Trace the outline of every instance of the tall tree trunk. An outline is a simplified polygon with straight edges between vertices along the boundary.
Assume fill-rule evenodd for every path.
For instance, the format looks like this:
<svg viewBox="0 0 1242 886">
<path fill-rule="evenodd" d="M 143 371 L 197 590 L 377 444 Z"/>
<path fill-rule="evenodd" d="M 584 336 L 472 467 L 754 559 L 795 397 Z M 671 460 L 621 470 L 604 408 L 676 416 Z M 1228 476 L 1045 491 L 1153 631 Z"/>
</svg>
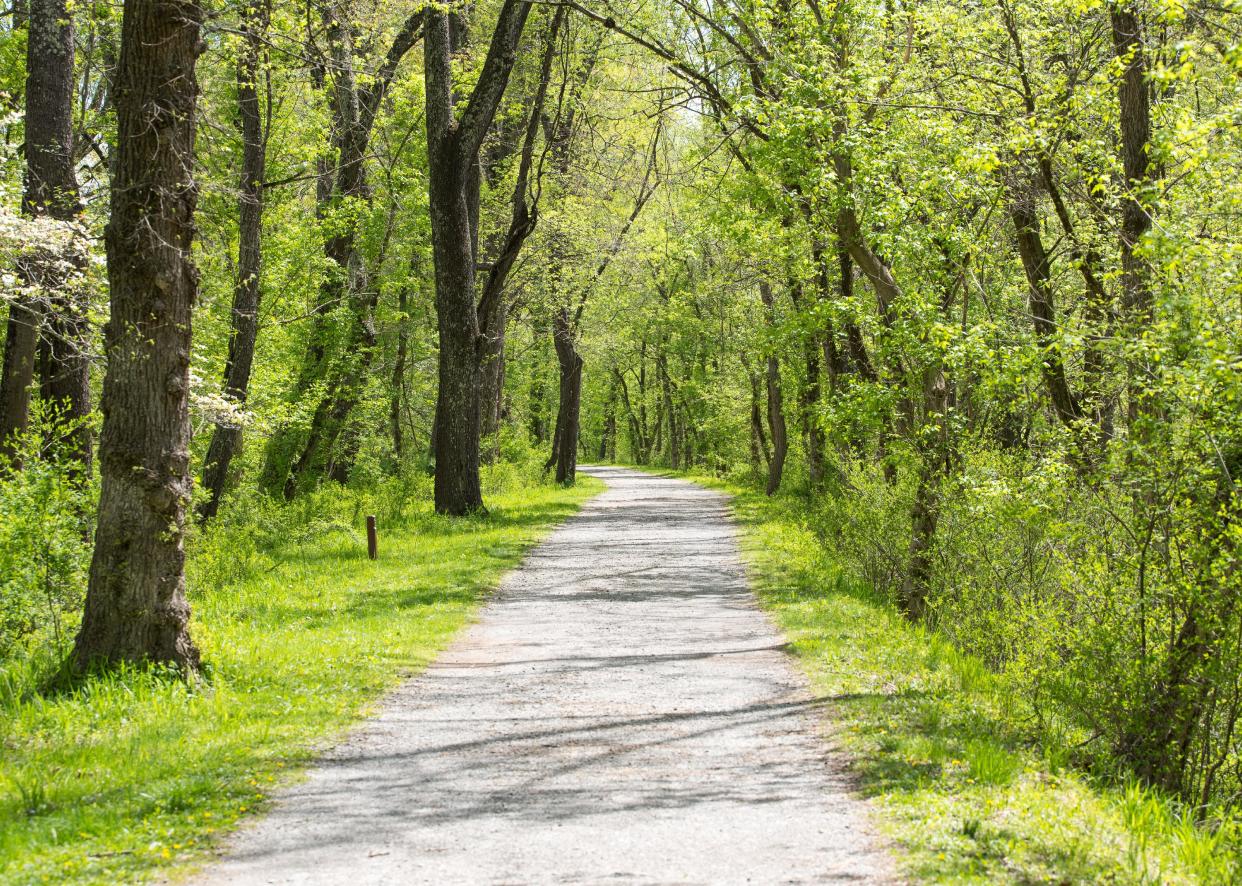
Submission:
<svg viewBox="0 0 1242 886">
<path fill-rule="evenodd" d="M 1011 218 L 1018 230 L 1018 245 L 1031 289 L 1031 303 L 1037 335 L 1049 361 L 1041 366 L 1046 385 L 1050 390 L 1058 416 L 1063 423 L 1069 424 L 1089 408 L 1100 443 L 1111 437 L 1112 407 L 1101 391 L 1106 360 L 1100 344 L 1111 334 L 1112 308 L 1105 290 L 1098 251 L 1092 246 L 1085 245 L 1079 236 L 1056 181 L 1051 155 L 1044 145 L 1037 149 L 1039 178 L 1052 203 L 1057 218 L 1070 244 L 1070 252 L 1083 278 L 1087 292 L 1084 316 L 1091 328 L 1083 355 L 1083 396 L 1076 401 L 1064 379 L 1059 343 L 1048 345 L 1055 335 L 1055 316 L 1051 309 L 1051 277 L 1033 206 L 1033 196 L 1010 187 Z M 1033 120 L 1037 115 L 1036 91 L 1030 76 L 1017 17 L 1010 6 L 1002 4 L 1001 11 L 1012 50 L 1027 116 Z"/>
<path fill-rule="evenodd" d="M 41 321 L 46 314 L 47 364 L 43 390 L 62 418 L 72 423 L 70 447 L 83 474 L 90 473 L 91 439 L 85 420 L 90 412 L 88 329 L 84 292 L 75 279 L 78 274 L 62 270 L 66 256 L 72 265 L 81 265 L 77 255 L 55 256 L 37 247 L 19 263 L 24 281 L 40 294 L 23 297 L 12 304 L 8 322 L 3 366 L 0 370 L 0 455 L 12 455 L 16 436 L 26 431 Z M 31 218 L 48 217 L 66 222 L 75 219 L 82 210 L 74 168 L 73 135 L 74 26 L 65 0 L 29 0 L 25 124 L 26 179 L 22 206 L 24 214 Z"/>
<path fill-rule="evenodd" d="M 751 396 L 750 423 L 750 445 L 751 463 L 756 472 L 771 462 L 772 455 L 764 428 L 762 382 L 761 374 L 751 369 L 748 361 L 743 361 L 750 384 Z"/>
<path fill-rule="evenodd" d="M 483 510 L 479 468 L 480 412 L 479 394 L 480 330 L 475 295 L 475 227 L 469 194 L 472 170 L 477 171 L 479 149 L 506 88 L 531 5 L 517 0 L 504 0 L 483 68 L 461 117 L 455 114 L 452 76 L 453 46 L 449 14 L 430 6 L 425 10 L 425 74 L 429 177 L 429 199 L 436 287 L 436 305 L 440 341 L 435 439 L 435 506 L 437 513 L 462 514 Z"/>
<path fill-rule="evenodd" d="M 196 669 L 200 657 L 188 633 L 189 607 L 185 599 L 184 538 L 186 510 L 190 495 L 188 394 L 192 312 L 199 279 L 191 257 L 197 189 L 193 177 L 197 87 L 194 62 L 203 48 L 200 33 L 202 10 L 193 0 L 125 0 L 115 102 L 118 128 L 111 199 L 112 213 L 106 235 L 111 311 L 107 332 L 108 366 L 101 405 L 104 418 L 100 449 L 102 483 L 98 522 L 83 621 L 73 652 L 73 664 L 82 669 L 96 662 L 159 661 Z"/>
<path fill-rule="evenodd" d="M 485 438 L 495 435 L 500 429 L 502 413 L 505 371 L 505 341 L 508 312 L 508 305 L 501 299 L 492 312 L 484 336 L 483 356 L 481 370 L 481 433 Z M 491 461 L 496 456 L 494 451 L 489 457 Z"/>
<path fill-rule="evenodd" d="M 665 442 L 665 454 L 671 468 L 679 470 L 681 451 L 679 429 L 673 396 L 671 376 L 668 370 L 666 357 L 661 353 L 657 359 L 657 369 L 660 379 L 664 416 L 667 423 L 667 436 Z"/>
<path fill-rule="evenodd" d="M 28 430 L 30 390 L 33 380 L 38 343 L 41 314 L 37 299 L 25 295 L 11 302 L 7 324 L 3 364 L 0 374 L 0 456 L 7 457 L 13 467 L 21 468 L 18 452 L 19 437 Z"/>
<path fill-rule="evenodd" d="M 1009 213 L 1015 229 L 1018 249 L 1028 283 L 1029 303 L 1037 343 L 1041 353 L 1040 371 L 1059 420 L 1069 429 L 1077 431 L 1082 412 L 1067 380 L 1059 339 L 1059 330 L 1052 298 L 1052 284 L 1049 260 L 1041 238 L 1036 212 L 1028 193 L 1018 193 L 1011 190 L 1009 197 Z"/>
<path fill-rule="evenodd" d="M 816 414 L 822 392 L 820 359 L 823 345 L 823 332 L 813 329 L 802 334 L 802 343 L 804 367 L 804 376 L 799 393 L 799 412 L 802 423 L 809 482 L 812 489 L 822 486 L 824 470 L 824 435 Z M 791 287 L 796 307 L 802 308 L 802 285 L 797 282 Z"/>
<path fill-rule="evenodd" d="M 617 384 L 614 376 L 610 381 L 608 392 L 604 405 L 599 456 L 599 461 L 611 461 L 615 459 L 616 415 Z"/>
<path fill-rule="evenodd" d="M 262 267 L 262 225 L 266 163 L 266 139 L 258 90 L 259 65 L 268 14 L 266 6 L 251 6 L 246 2 L 242 26 L 244 36 L 237 70 L 238 114 L 242 138 L 242 157 L 238 205 L 239 227 L 237 278 L 234 289 L 228 354 L 224 373 L 223 396 L 240 410 L 246 404 L 257 339 Z M 203 468 L 202 484 L 208 496 L 199 507 L 199 518 L 204 521 L 216 516 L 226 486 L 232 461 L 241 448 L 242 428 L 239 422 L 226 420 L 215 425 Z"/>
<path fill-rule="evenodd" d="M 398 308 L 396 352 L 391 380 L 390 401 L 390 426 L 395 460 L 400 465 L 404 458 L 406 449 L 405 445 L 402 415 L 406 392 L 406 378 L 409 343 L 409 285 L 401 285 L 398 295 Z M 415 271 L 415 263 L 411 261 L 411 270 Z"/>
<path fill-rule="evenodd" d="M 513 267 L 527 238 L 535 229 L 538 219 L 538 190 L 532 190 L 531 177 L 537 138 L 543 124 L 543 112 L 558 44 L 558 36 L 566 15 L 564 7 L 558 7 L 552 15 L 545 39 L 538 81 L 530 104 L 511 203 L 510 225 L 502 237 L 496 237 L 489 251 L 492 255 L 489 272 L 479 301 L 478 310 L 483 336 L 481 375 L 482 435 L 489 436 L 496 434 L 500 427 L 505 373 L 505 346 L 508 309 L 505 290 Z M 490 179 L 494 177 L 498 164 L 516 148 L 516 141 L 489 153 L 489 163 L 484 170 Z M 498 455 L 498 448 L 494 448 L 491 457 Z"/>
<path fill-rule="evenodd" d="M 580 420 L 581 384 L 583 360 L 577 351 L 568 313 L 560 309 L 554 317 L 554 344 L 557 356 L 560 381 L 560 391 L 556 448 L 556 482 L 566 484 L 575 482 Z"/>
<path fill-rule="evenodd" d="M 783 470 L 788 448 L 786 420 L 784 414 L 779 360 L 775 352 L 770 352 L 766 359 L 767 417 L 772 447 L 772 454 L 768 466 L 768 476 L 765 493 L 770 496 L 777 492 L 783 479 Z M 765 315 L 770 326 L 775 324 L 775 297 L 767 281 L 760 283 L 760 291 L 765 310 Z"/>
<path fill-rule="evenodd" d="M 537 446 L 544 443 L 548 435 L 546 394 L 544 384 L 544 376 L 538 361 L 540 350 L 538 345 L 546 333 L 542 323 L 536 320 L 532 324 L 532 335 L 536 346 L 531 349 L 537 360 L 531 371 L 529 391 L 529 420 L 531 437 Z"/>
<path fill-rule="evenodd" d="M 932 547 L 938 526 L 940 510 L 940 488 L 948 458 L 946 421 L 949 399 L 949 386 L 942 366 L 934 365 L 924 372 L 924 395 L 925 421 L 928 425 L 918 437 L 918 448 L 921 460 L 914 502 L 911 509 L 911 538 L 906 569 L 901 589 L 899 602 L 903 611 L 913 620 L 921 620 L 926 614 L 926 605 L 932 577 Z"/>
<path fill-rule="evenodd" d="M 626 410 L 629 441 L 631 458 L 638 464 L 645 464 L 646 441 L 644 426 L 640 423 L 638 413 L 630 397 L 629 390 L 623 374 L 619 368 L 614 367 L 613 372 L 615 383 L 620 394 L 622 404 Z M 614 459 L 615 457 L 615 440 L 614 442 Z"/>
<path fill-rule="evenodd" d="M 1115 53 L 1124 70 L 1118 88 L 1122 162 L 1125 179 L 1120 233 L 1122 301 L 1128 336 L 1136 340 L 1150 327 L 1153 317 L 1153 305 L 1146 264 L 1138 251 L 1141 241 L 1153 226 L 1146 203 L 1153 199 L 1149 152 L 1151 140 L 1151 94 L 1141 25 L 1132 0 L 1118 0 L 1109 7 Z M 1149 386 L 1152 373 L 1142 357 L 1132 360 L 1129 369 L 1128 417 L 1132 425 L 1157 407 Z"/>
</svg>

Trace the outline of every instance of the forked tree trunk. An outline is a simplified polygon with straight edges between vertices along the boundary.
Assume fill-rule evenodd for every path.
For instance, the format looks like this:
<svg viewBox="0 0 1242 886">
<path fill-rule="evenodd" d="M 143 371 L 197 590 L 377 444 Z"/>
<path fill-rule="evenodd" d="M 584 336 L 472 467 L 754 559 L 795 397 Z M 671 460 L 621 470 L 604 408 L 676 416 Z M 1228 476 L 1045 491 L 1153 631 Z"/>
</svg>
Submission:
<svg viewBox="0 0 1242 886">
<path fill-rule="evenodd" d="M 480 328 L 475 296 L 476 231 L 468 192 L 473 169 L 477 174 L 479 149 L 507 85 L 531 4 L 518 0 L 504 0 L 483 68 L 461 116 L 454 113 L 453 50 L 450 15 L 432 6 L 425 9 L 425 79 L 429 172 L 429 199 L 436 287 L 436 306 L 440 341 L 435 436 L 435 509 L 442 514 L 465 514 L 483 510 L 479 465 L 480 419 Z"/>
<path fill-rule="evenodd" d="M 544 107 L 558 45 L 558 36 L 566 15 L 564 7 L 557 7 L 549 22 L 537 85 L 530 103 L 511 205 L 510 223 L 504 235 L 494 238 L 490 251 L 492 259 L 478 307 L 483 336 L 481 366 L 481 386 L 482 434 L 490 437 L 498 432 L 501 423 L 505 373 L 505 348 L 508 313 L 506 287 L 515 262 L 526 240 L 535 229 L 538 218 L 538 188 L 532 188 L 530 180 L 533 171 L 538 178 L 539 171 L 534 168 L 536 139 L 544 123 Z M 510 142 L 507 146 L 494 150 L 485 172 L 492 178 L 496 173 L 497 165 L 517 148 L 516 142 Z M 492 449 L 489 458 L 498 457 L 498 442 Z"/>
<path fill-rule="evenodd" d="M 262 6 L 252 8 L 242 24 L 245 35 L 237 71 L 238 111 L 243 148 L 238 200 L 239 230 L 237 278 L 234 288 L 229 345 L 223 384 L 223 396 L 238 408 L 245 406 L 257 341 L 262 265 L 262 224 L 266 162 L 266 142 L 257 85 L 263 33 L 266 29 L 267 9 Z M 217 514 L 229 475 L 232 460 L 241 448 L 243 427 L 236 420 L 219 422 L 215 426 L 204 463 L 202 483 L 208 497 L 199 507 L 199 518 L 205 522 Z"/>
<path fill-rule="evenodd" d="M 326 377 L 325 390 L 313 414 L 310 428 L 303 434 L 298 427 L 282 428 L 270 439 L 262 484 L 273 492 L 278 486 L 288 500 L 307 484 L 307 475 L 323 472 L 342 483 L 352 467 L 357 440 L 348 436 L 353 431 L 349 418 L 363 396 L 376 351 L 375 307 L 378 294 L 360 249 L 358 225 L 351 223 L 335 228 L 325 243 L 325 254 L 331 264 L 320 293 L 308 349 L 294 390 L 299 397 L 316 381 Z M 371 192 L 367 177 L 367 163 L 374 122 L 401 61 L 417 41 L 423 30 L 422 11 L 410 13 L 393 39 L 379 67 L 363 80 L 355 71 L 351 34 L 329 4 L 322 7 L 334 75 L 334 124 L 340 154 L 329 202 L 370 201 Z M 347 304 L 352 310 L 349 332 L 341 350 L 342 358 L 335 366 L 328 361 L 325 315 L 339 304 Z M 342 433 L 347 438 L 338 446 Z"/>
<path fill-rule="evenodd" d="M 61 417 L 74 424 L 70 443 L 72 455 L 85 475 L 89 473 L 91 458 L 91 434 L 84 421 L 90 412 L 88 325 L 83 293 L 58 260 L 37 247 L 20 261 L 21 276 L 40 294 L 20 298 L 10 306 L 3 365 L 0 369 L 0 454 L 13 455 L 14 439 L 28 428 L 30 393 L 34 378 L 40 328 L 45 328 L 46 341 L 43 392 Z M 64 221 L 74 220 L 81 210 L 74 167 L 73 130 L 74 26 L 65 0 L 30 0 L 28 23 L 25 132 L 26 176 L 22 210 L 27 217 L 48 217 Z"/>
<path fill-rule="evenodd" d="M 203 46 L 200 35 L 202 8 L 191 0 L 125 0 L 116 84 L 117 139 L 112 189 L 112 213 L 106 235 L 111 311 L 107 332 L 108 365 L 101 404 L 104 417 L 100 449 L 102 483 L 98 522 L 83 621 L 73 652 L 73 664 L 82 669 L 97 662 L 144 661 L 168 662 L 185 669 L 197 669 L 200 655 L 189 637 L 184 571 L 184 532 L 190 491 L 188 398 L 192 311 L 199 278 L 191 257 L 197 189 L 193 179 L 197 86 L 194 63 Z"/>
<path fill-rule="evenodd" d="M 638 464 L 645 464 L 647 444 L 644 425 L 639 421 L 639 415 L 630 397 L 628 386 L 622 371 L 614 366 L 613 371 L 614 384 L 620 395 L 621 402 L 626 411 L 628 434 L 631 458 Z M 615 459 L 615 439 L 613 451 Z"/>
</svg>

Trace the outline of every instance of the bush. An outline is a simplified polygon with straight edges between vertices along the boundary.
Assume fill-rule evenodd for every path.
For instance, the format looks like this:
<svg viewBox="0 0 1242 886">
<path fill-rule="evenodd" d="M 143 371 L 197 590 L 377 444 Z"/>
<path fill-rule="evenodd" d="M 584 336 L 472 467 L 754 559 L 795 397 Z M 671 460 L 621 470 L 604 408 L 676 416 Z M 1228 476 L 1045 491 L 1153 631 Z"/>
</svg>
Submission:
<svg viewBox="0 0 1242 886">
<path fill-rule="evenodd" d="M 0 663 L 36 655 L 49 646 L 61 650 L 75 630 L 83 600 L 91 553 L 89 541 L 94 515 L 95 490 L 92 484 L 76 478 L 46 439 L 57 439 L 51 428 L 36 415 L 30 432 L 19 441 L 18 452 L 23 468 L 15 471 L 11 463 L 0 463 Z"/>
<path fill-rule="evenodd" d="M 1043 460 L 981 448 L 968 450 L 941 486 L 926 622 L 965 652 L 983 659 L 1013 690 L 1011 716 L 1057 753 L 1071 749 L 1080 764 L 1111 778 L 1138 777 L 1188 802 L 1200 817 L 1229 814 L 1211 810 L 1242 798 L 1242 738 L 1237 727 L 1242 709 L 1242 572 L 1237 565 L 1241 527 L 1237 486 L 1213 479 L 1217 470 L 1206 444 L 1182 439 L 1173 450 L 1182 454 L 1145 465 L 1147 484 L 1137 487 L 1116 480 L 1137 474 L 1135 455 L 1118 449 L 1088 483 L 1065 459 L 1050 456 Z M 839 486 L 812 500 L 808 513 L 837 562 L 893 602 L 909 566 L 910 514 L 916 472 L 902 454 L 897 483 L 888 483 L 875 465 L 845 463 Z"/>
</svg>

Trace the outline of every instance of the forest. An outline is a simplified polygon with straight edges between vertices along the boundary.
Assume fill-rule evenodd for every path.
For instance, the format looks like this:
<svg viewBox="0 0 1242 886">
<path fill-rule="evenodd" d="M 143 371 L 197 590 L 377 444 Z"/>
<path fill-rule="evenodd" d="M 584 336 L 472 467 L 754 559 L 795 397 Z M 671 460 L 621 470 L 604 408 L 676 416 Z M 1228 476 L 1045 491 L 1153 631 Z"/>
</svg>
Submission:
<svg viewBox="0 0 1242 886">
<path fill-rule="evenodd" d="M 1000 740 L 1023 779 L 1084 785 L 1121 837 L 1108 878 L 1069 850 L 1030 862 L 977 836 L 992 812 L 950 807 L 944 846 L 899 822 L 897 844 L 925 861 L 907 875 L 934 882 L 1237 882 L 1242 848 L 1242 6 L 1235 0 L 388 0 L 15 0 L 0 16 L 0 319 L 0 882 L 125 882 L 211 849 L 202 811 L 214 809 L 223 831 L 261 803 L 278 758 L 294 767 L 404 672 L 424 666 L 526 549 L 601 487 L 578 466 L 618 464 L 690 479 L 734 494 L 743 536 L 762 541 L 749 566 L 811 635 L 836 635 L 807 614 L 835 593 L 864 598 L 889 628 L 825 666 L 893 644 L 891 668 L 928 656 L 955 675 L 946 717 L 974 710 L 968 742 Z M 877 676 L 892 708 L 852 716 L 863 732 L 899 715 L 922 738 L 849 746 L 856 756 L 927 754 L 931 683 Z M 401 587 L 435 586 L 398 628 L 396 585 L 361 616 L 328 586 L 399 567 Z M 366 514 L 379 516 L 380 566 L 363 558 Z M 865 790 L 883 797 L 899 779 L 880 773 Z M 248 749 L 212 742 L 231 727 Z"/>
</svg>

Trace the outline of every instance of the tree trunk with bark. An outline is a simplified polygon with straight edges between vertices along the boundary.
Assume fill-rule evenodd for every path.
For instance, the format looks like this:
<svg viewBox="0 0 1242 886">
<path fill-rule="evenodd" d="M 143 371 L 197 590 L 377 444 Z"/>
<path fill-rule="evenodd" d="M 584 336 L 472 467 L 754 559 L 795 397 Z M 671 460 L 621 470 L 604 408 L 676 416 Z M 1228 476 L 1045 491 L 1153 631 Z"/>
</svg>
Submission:
<svg viewBox="0 0 1242 886">
<path fill-rule="evenodd" d="M 359 246 L 357 226 L 352 223 L 334 230 L 324 245 L 331 269 L 321 289 L 309 345 L 295 389 L 296 396 L 305 393 L 315 381 L 326 377 L 325 390 L 313 414 L 311 424 L 304 434 L 296 427 L 283 428 L 269 441 L 263 484 L 274 491 L 278 486 L 290 500 L 312 475 L 322 473 L 342 483 L 352 467 L 356 441 L 350 438 L 338 446 L 341 435 L 350 432 L 350 416 L 363 394 L 373 364 L 377 339 L 374 315 L 378 294 Z M 355 70 L 352 36 L 328 6 L 323 11 L 333 74 L 333 117 L 339 151 L 339 161 L 328 204 L 371 200 L 366 163 L 376 116 L 400 64 L 421 36 L 425 17 L 421 11 L 410 14 L 399 29 L 383 59 L 363 87 Z M 328 311 L 343 303 L 351 308 L 350 328 L 340 350 L 342 360 L 330 366 L 323 320 Z"/>
<path fill-rule="evenodd" d="M 1120 244 L 1122 304 L 1127 335 L 1136 340 L 1150 327 L 1153 317 L 1153 301 L 1148 280 L 1148 267 L 1139 252 L 1140 243 L 1152 226 L 1149 203 L 1154 199 L 1149 151 L 1151 140 L 1151 89 L 1147 68 L 1147 55 L 1141 24 L 1131 0 L 1118 0 L 1109 7 L 1115 55 L 1124 68 L 1118 87 L 1122 163 L 1125 190 L 1121 204 Z M 1155 412 L 1157 405 L 1150 387 L 1153 373 L 1144 358 L 1131 359 L 1129 374 L 1128 418 L 1132 425 Z"/>
<path fill-rule="evenodd" d="M 764 383 L 760 373 L 752 369 L 748 361 L 742 360 L 750 385 L 751 396 L 750 403 L 750 452 L 752 467 L 756 472 L 770 464 L 772 456 L 764 427 L 762 387 Z"/>
<path fill-rule="evenodd" d="M 502 298 L 490 314 L 489 321 L 484 328 L 484 341 L 482 357 L 480 402 L 481 406 L 481 434 L 485 437 L 493 437 L 501 428 L 505 371 L 505 345 L 508 314 L 508 306 Z M 494 446 L 488 460 L 494 460 L 496 454 Z"/>
<path fill-rule="evenodd" d="M 767 418 L 772 452 L 768 465 L 768 476 L 765 492 L 770 496 L 777 492 L 783 479 L 783 470 L 788 448 L 786 420 L 784 414 L 779 360 L 774 352 L 767 355 L 766 366 Z M 760 292 L 768 325 L 775 325 L 775 298 L 770 285 L 765 281 L 760 284 Z"/>
<path fill-rule="evenodd" d="M 906 569 L 900 592 L 899 604 L 907 616 L 916 621 L 925 618 L 932 575 L 932 550 L 940 516 L 940 489 L 948 461 L 946 424 L 949 399 L 949 385 L 942 367 L 936 364 L 924 372 L 924 421 L 927 426 L 919 436 L 918 449 L 920 457 L 920 466 L 914 502 L 911 509 L 911 538 Z"/>
<path fill-rule="evenodd" d="M 435 300 L 440 340 L 435 438 L 435 509 L 442 514 L 464 514 L 484 510 L 479 473 L 481 332 L 475 296 L 476 222 L 471 210 L 470 190 L 471 176 L 477 173 L 479 149 L 507 85 L 531 5 L 517 0 L 504 0 L 482 71 L 461 116 L 455 114 L 452 76 L 453 48 L 450 15 L 431 6 L 425 10 L 425 72 L 429 178 L 429 197 L 436 289 Z"/>
<path fill-rule="evenodd" d="M 824 471 L 824 434 L 818 420 L 817 411 L 822 392 L 821 375 L 821 354 L 823 346 L 823 331 L 816 330 L 803 333 L 802 340 L 804 375 L 799 392 L 799 412 L 803 428 L 803 435 L 809 482 L 812 489 L 822 486 Z M 802 287 L 800 282 L 795 281 L 790 287 L 796 309 L 803 309 Z"/>
<path fill-rule="evenodd" d="M 190 492 L 188 395 L 192 313 L 199 278 L 191 257 L 197 189 L 193 178 L 197 88 L 194 63 L 204 47 L 200 35 L 203 10 L 192 0 L 126 0 L 123 11 L 121 49 L 116 78 L 117 139 L 112 187 L 112 215 L 105 235 L 112 309 L 107 331 L 108 366 L 101 404 L 104 417 L 100 449 L 102 483 L 98 522 L 83 621 L 71 658 L 79 669 L 102 663 L 156 661 L 191 670 L 198 667 L 199 655 L 189 636 L 184 570 L 184 533 Z"/>
<path fill-rule="evenodd" d="M 10 308 L 3 365 L 0 369 L 0 455 L 14 456 L 15 437 L 26 431 L 41 328 L 45 338 L 43 393 L 68 428 L 70 453 L 84 476 L 90 472 L 92 443 L 86 420 L 90 413 L 89 346 L 86 295 L 76 278 L 83 260 L 71 246 L 69 255 L 54 255 L 37 246 L 18 263 L 22 278 L 36 293 L 17 299 Z M 28 11 L 25 129 L 26 176 L 22 207 L 26 217 L 74 221 L 81 212 L 73 149 L 74 20 L 65 0 L 31 0 Z M 66 257 L 73 270 L 64 270 Z"/>
<path fill-rule="evenodd" d="M 511 204 L 511 218 L 507 231 L 492 244 L 490 267 L 478 305 L 479 319 L 483 335 L 481 370 L 482 435 L 489 436 L 496 434 L 500 428 L 505 374 L 505 347 L 508 312 L 506 289 L 509 277 L 522 248 L 538 223 L 538 171 L 535 182 L 531 182 L 537 138 L 543 124 L 543 114 L 560 32 L 566 14 L 564 7 L 557 7 L 549 23 L 535 91 L 530 101 L 524 136 L 521 142 L 517 173 Z M 492 151 L 484 171 L 490 179 L 494 177 L 500 164 L 518 145 L 510 141 L 506 146 Z M 492 457 L 498 453 L 494 447 Z"/>
<path fill-rule="evenodd" d="M 238 117 L 242 139 L 242 156 L 238 204 L 239 229 L 237 278 L 234 287 L 229 344 L 224 376 L 223 396 L 238 409 L 245 408 L 257 341 L 262 269 L 262 226 L 266 164 L 266 139 L 258 90 L 259 67 L 268 14 L 266 6 L 248 6 L 241 26 L 244 33 L 237 75 Z M 208 497 L 199 507 L 199 518 L 205 522 L 216 515 L 226 486 L 232 461 L 242 445 L 242 428 L 239 421 L 226 419 L 215 425 L 204 463 L 202 485 Z"/>
<path fill-rule="evenodd" d="M 557 483 L 569 484 L 575 481 L 580 423 L 581 388 L 583 360 L 576 350 L 574 335 L 567 316 L 559 311 L 554 320 L 554 340 L 558 361 L 560 384 L 560 403 L 558 417 L 555 475 Z"/>
<path fill-rule="evenodd" d="M 670 467 L 674 469 L 679 469 L 682 450 L 680 439 L 681 430 L 674 402 L 672 383 L 665 356 L 661 353 L 657 359 L 657 370 L 659 375 L 663 400 L 663 411 L 667 426 L 667 435 L 665 439 L 665 455 Z"/>
<path fill-rule="evenodd" d="M 603 418 L 599 451 L 599 461 L 615 461 L 616 420 L 616 403 L 618 394 L 616 380 L 614 376 L 610 382 L 603 410 Z"/>
<path fill-rule="evenodd" d="M 1059 329 L 1053 303 L 1050 264 L 1040 233 L 1038 218 L 1029 194 L 1017 193 L 1011 189 L 1008 200 L 1010 217 L 1014 226 L 1018 250 L 1028 283 L 1029 303 L 1037 343 L 1041 353 L 1040 370 L 1058 418 L 1066 427 L 1077 433 L 1082 411 L 1067 379 L 1059 338 Z"/>
<path fill-rule="evenodd" d="M 394 457 L 398 465 L 403 461 L 406 453 L 403 419 L 403 415 L 406 398 L 406 379 L 409 345 L 409 292 L 410 288 L 408 284 L 400 286 L 398 296 L 398 313 L 396 333 L 396 351 L 391 380 L 389 415 Z M 416 262 L 411 260 L 411 272 L 416 272 Z"/>
</svg>

